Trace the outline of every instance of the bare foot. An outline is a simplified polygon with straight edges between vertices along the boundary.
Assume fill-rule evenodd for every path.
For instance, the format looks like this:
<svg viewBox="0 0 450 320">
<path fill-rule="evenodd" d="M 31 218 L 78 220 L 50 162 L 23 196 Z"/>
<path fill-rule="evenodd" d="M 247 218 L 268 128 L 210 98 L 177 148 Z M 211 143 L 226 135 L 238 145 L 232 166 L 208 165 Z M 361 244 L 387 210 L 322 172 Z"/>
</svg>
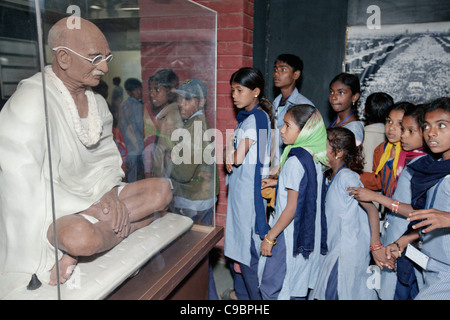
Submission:
<svg viewBox="0 0 450 320">
<path fill-rule="evenodd" d="M 63 255 L 59 261 L 58 266 L 59 264 L 59 283 L 63 283 L 68 279 L 69 279 L 77 263 L 77 258 L 71 256 L 67 254 L 63 254 Z M 57 284 L 57 278 L 56 265 L 52 268 L 51 272 L 49 284 L 53 286 Z"/>
</svg>

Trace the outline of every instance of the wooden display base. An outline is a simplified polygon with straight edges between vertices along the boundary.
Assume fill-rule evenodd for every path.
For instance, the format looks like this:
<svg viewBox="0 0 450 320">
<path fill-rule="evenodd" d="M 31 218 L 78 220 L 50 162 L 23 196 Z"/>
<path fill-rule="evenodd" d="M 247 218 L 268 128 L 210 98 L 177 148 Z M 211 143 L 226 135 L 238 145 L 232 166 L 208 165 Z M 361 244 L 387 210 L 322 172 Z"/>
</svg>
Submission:
<svg viewBox="0 0 450 320">
<path fill-rule="evenodd" d="M 191 300 L 208 300 L 208 289 L 209 253 L 224 235 L 224 228 L 220 226 L 210 227 L 195 225 L 190 230 L 175 241 L 161 253 L 152 258 L 149 262 L 145 264 L 135 276 L 127 280 L 106 298 L 109 300 L 163 300 L 165 299 L 176 300 L 186 299 Z"/>
</svg>

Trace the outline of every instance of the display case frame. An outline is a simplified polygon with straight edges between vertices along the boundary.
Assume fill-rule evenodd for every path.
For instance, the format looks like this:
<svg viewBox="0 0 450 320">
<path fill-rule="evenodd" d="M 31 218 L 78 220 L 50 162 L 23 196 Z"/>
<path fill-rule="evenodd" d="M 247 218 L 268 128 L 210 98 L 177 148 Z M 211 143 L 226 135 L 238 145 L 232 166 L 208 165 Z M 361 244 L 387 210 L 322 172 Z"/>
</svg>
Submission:
<svg viewBox="0 0 450 320">
<path fill-rule="evenodd" d="M 23 24 L 22 28 L 30 28 L 29 39 L 21 40 L 39 44 L 40 70 L 52 63 L 52 52 L 47 43 L 47 34 L 51 26 L 61 18 L 69 16 L 75 20 L 79 17 L 89 20 L 98 26 L 106 36 L 114 57 L 108 72 L 102 79 L 111 87 L 113 78 L 119 76 L 123 79 L 132 77 L 141 80 L 146 146 L 152 146 L 159 131 L 155 122 L 149 90 L 148 79 L 161 69 L 169 68 L 177 73 L 180 84 L 189 79 L 200 79 L 205 85 L 207 106 L 204 112 L 210 130 L 215 131 L 216 124 L 217 13 L 190 0 L 157 1 L 134 1 L 138 6 L 139 10 L 120 10 L 133 1 L 115 1 L 112 7 L 110 1 L 33 1 L 7 0 L 1 10 L 24 13 L 32 18 L 17 22 Z M 0 294 L 0 299 L 76 299 L 78 295 L 82 299 L 165 299 L 181 297 L 191 297 L 206 298 L 204 287 L 184 285 L 194 276 L 207 280 L 208 276 L 206 268 L 209 252 L 223 236 L 223 228 L 215 225 L 215 203 L 217 195 L 217 167 L 214 150 L 209 155 L 214 161 L 207 164 L 212 167 L 207 191 L 212 201 L 212 219 L 205 223 L 195 220 L 195 216 L 184 214 L 171 205 L 162 215 L 161 221 L 168 221 L 162 228 L 178 228 L 177 214 L 183 217 L 177 232 L 153 253 L 134 265 L 132 272 L 122 274 L 120 283 L 115 284 L 104 292 L 92 296 L 71 292 L 60 287 L 72 286 L 71 290 L 83 290 L 83 273 L 87 264 L 95 263 L 109 254 L 125 249 L 127 244 L 121 244 L 107 252 L 79 260 L 78 284 L 76 280 L 48 288 L 46 276 L 40 278 L 42 285 L 34 290 L 28 290 L 24 284 L 29 284 L 30 274 L 0 272 L 0 281 L 7 284 Z M 140 237 L 154 237 L 152 224 L 138 235 L 130 234 L 131 242 Z M 94 2 L 104 4 L 102 9 L 91 7 Z M 146 178 L 152 178 L 152 172 L 146 168 Z M 209 143 L 214 145 L 214 134 L 209 134 L 212 139 Z M 9 97 L 5 96 L 1 108 Z M 108 267 L 101 272 L 108 273 Z M 168 174 L 166 178 L 171 179 L 172 175 Z M 196 199 L 188 204 L 197 203 Z"/>
</svg>

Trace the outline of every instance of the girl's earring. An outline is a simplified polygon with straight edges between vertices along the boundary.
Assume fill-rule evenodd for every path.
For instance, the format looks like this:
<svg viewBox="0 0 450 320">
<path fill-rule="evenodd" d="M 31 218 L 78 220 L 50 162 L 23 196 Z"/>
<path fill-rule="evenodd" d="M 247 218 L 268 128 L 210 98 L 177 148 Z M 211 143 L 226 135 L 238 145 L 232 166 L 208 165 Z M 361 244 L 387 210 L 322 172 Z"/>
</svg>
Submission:
<svg viewBox="0 0 450 320">
<path fill-rule="evenodd" d="M 334 158 L 337 160 L 340 158 L 337 156 Z"/>
</svg>

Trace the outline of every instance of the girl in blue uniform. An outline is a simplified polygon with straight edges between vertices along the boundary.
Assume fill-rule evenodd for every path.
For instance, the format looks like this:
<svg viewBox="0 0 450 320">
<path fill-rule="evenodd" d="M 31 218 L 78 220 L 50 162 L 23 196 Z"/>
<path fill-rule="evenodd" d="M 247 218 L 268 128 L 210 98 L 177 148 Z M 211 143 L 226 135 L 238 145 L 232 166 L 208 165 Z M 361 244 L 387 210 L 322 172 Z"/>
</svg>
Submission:
<svg viewBox="0 0 450 320">
<path fill-rule="evenodd" d="M 397 168 L 398 179 L 396 188 L 392 198 L 366 188 L 350 188 L 350 195 L 354 195 L 359 201 L 376 201 L 388 209 L 383 224 L 382 243 L 385 247 L 399 238 L 407 231 L 409 222 L 406 219 L 413 209 L 411 205 L 411 172 L 407 165 L 412 163 L 425 155 L 422 127 L 423 115 L 424 108 L 421 106 L 407 105 L 401 123 L 402 128 L 401 141 L 402 150 L 400 153 Z M 381 281 L 379 289 L 377 291 L 380 299 L 385 300 L 408 300 L 412 299 L 417 295 L 418 289 L 418 285 L 413 264 L 403 257 L 401 261 L 397 261 L 397 272 L 393 269 L 393 265 L 378 264 L 381 268 Z M 372 253 L 376 262 L 379 255 L 386 256 L 384 247 L 381 247 Z"/>
<path fill-rule="evenodd" d="M 412 232 L 406 234 L 387 248 L 389 253 L 396 257 L 409 253 L 410 247 L 406 250 L 408 243 L 418 241 L 420 250 L 428 260 L 424 265 L 423 273 L 424 283 L 415 299 L 450 299 L 450 188 L 450 98 L 444 97 L 434 101 L 427 106 L 425 111 L 423 131 L 424 139 L 433 154 L 425 156 L 412 163 L 409 168 L 412 172 L 411 188 L 413 208 L 418 211 L 411 213 L 410 221 L 423 219 L 423 221 L 411 226 Z"/>
<path fill-rule="evenodd" d="M 357 104 L 360 97 L 360 83 L 357 75 L 346 73 L 340 73 L 331 80 L 329 87 L 329 102 L 333 110 L 336 114 L 336 119 L 331 123 L 330 127 L 346 127 L 354 133 L 356 140 L 356 144 L 358 145 L 362 143 L 364 139 L 364 124 L 359 120 Z"/>
<path fill-rule="evenodd" d="M 227 146 L 224 154 L 227 173 L 228 195 L 224 250 L 224 255 L 234 261 L 232 270 L 233 270 L 235 292 L 238 299 L 247 299 L 256 300 L 261 298 L 258 286 L 257 274 L 259 255 L 258 250 L 262 239 L 268 230 L 266 218 L 266 200 L 261 197 L 261 182 L 269 173 L 271 130 L 271 104 L 264 96 L 265 81 L 260 71 L 252 68 L 241 68 L 233 74 L 230 81 L 233 103 L 239 111 L 237 117 L 238 124 L 236 128 L 232 145 Z"/>
<path fill-rule="evenodd" d="M 265 236 L 261 244 L 260 275 L 261 279 L 260 289 L 263 299 L 306 299 L 310 288 L 314 286 L 316 280 L 320 253 L 326 253 L 326 240 L 321 241 L 322 232 L 320 223 L 323 222 L 321 201 L 323 180 L 322 164 L 328 165 L 326 154 L 326 129 L 319 111 L 311 105 L 295 105 L 288 110 L 284 117 L 284 124 L 280 131 L 282 140 L 286 146 L 281 157 L 280 165 L 281 169 L 278 180 L 272 179 L 264 179 L 262 188 L 277 186 L 274 217 L 270 217 L 269 224 L 271 228 Z"/>
<path fill-rule="evenodd" d="M 311 299 L 328 300 L 356 300 L 361 299 L 365 300 L 376 299 L 376 293 L 368 284 L 369 275 L 367 271 L 370 260 L 370 251 L 371 239 L 377 231 L 379 236 L 379 229 L 371 234 L 369 219 L 373 223 L 378 220 L 378 211 L 373 203 L 363 202 L 359 203 L 354 197 L 348 195 L 347 188 L 361 185 L 358 173 L 363 167 L 363 159 L 362 148 L 356 146 L 354 134 L 348 128 L 336 127 L 327 129 L 328 138 L 327 143 L 327 153 L 332 172 L 328 182 L 325 203 L 325 209 L 327 225 L 327 236 L 328 254 L 324 257 L 320 266 L 319 276 Z"/>
</svg>

